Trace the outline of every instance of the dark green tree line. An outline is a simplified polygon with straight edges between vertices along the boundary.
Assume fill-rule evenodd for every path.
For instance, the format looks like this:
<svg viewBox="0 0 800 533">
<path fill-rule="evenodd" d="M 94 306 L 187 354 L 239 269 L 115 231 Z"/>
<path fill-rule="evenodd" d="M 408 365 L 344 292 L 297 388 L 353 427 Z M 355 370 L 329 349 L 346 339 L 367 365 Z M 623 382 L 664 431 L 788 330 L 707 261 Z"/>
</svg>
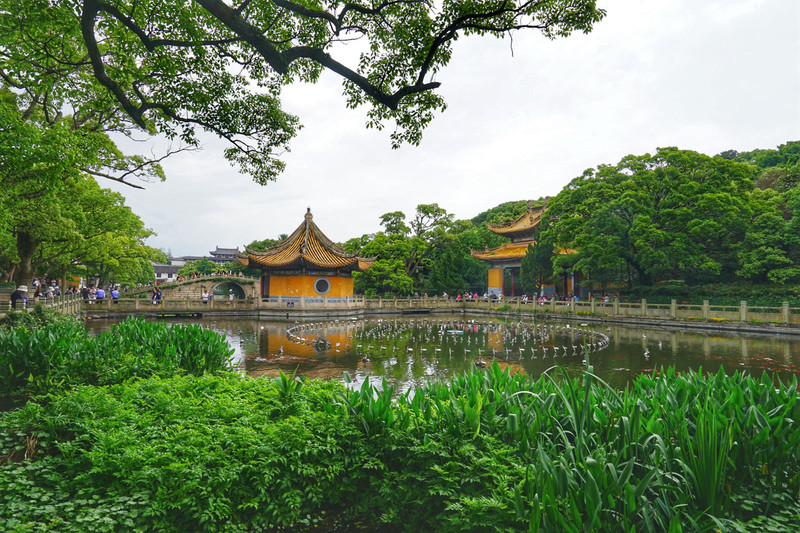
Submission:
<svg viewBox="0 0 800 533">
<path fill-rule="evenodd" d="M 711 157 L 692 151 L 664 148 L 652 155 L 628 156 L 616 165 L 602 165 L 575 179 L 550 202 L 543 222 L 545 238 L 551 239 L 556 249 L 572 253 L 556 253 L 553 258 L 554 273 L 577 269 L 593 282 L 648 286 L 660 281 L 677 280 L 690 284 L 742 281 L 787 283 L 800 279 L 797 263 L 797 227 L 798 221 L 797 186 L 783 193 L 772 189 L 754 189 L 759 175 L 756 166 L 723 156 Z"/>
</svg>

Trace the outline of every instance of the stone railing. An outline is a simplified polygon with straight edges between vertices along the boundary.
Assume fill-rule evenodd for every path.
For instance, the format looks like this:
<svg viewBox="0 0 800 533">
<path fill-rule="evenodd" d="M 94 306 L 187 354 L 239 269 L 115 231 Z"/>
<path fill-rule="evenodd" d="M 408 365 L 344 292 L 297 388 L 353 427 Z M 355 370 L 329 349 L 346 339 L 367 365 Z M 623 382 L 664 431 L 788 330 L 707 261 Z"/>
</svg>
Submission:
<svg viewBox="0 0 800 533">
<path fill-rule="evenodd" d="M 744 300 L 737 306 L 710 305 L 708 300 L 699 305 L 679 304 L 673 299 L 670 304 L 652 304 L 644 300 L 629 303 L 616 300 L 605 302 L 596 298 L 590 301 L 566 301 L 548 300 L 541 304 L 534 300 L 525 301 L 519 297 L 494 300 L 481 298 L 459 300 L 452 298 L 427 297 L 421 298 L 370 299 L 365 301 L 366 308 L 391 309 L 445 309 L 517 310 L 538 313 L 548 313 L 603 316 L 725 321 L 757 322 L 791 324 L 800 324 L 800 308 L 791 308 L 788 302 L 783 302 L 780 307 L 751 306 Z"/>
<path fill-rule="evenodd" d="M 54 309 L 63 313 L 76 315 L 80 313 L 81 307 L 81 301 L 80 294 L 67 294 L 59 296 L 49 297 L 41 297 L 35 300 L 32 296 L 28 298 L 27 304 L 22 300 L 17 300 L 16 304 L 15 311 L 30 311 L 37 305 L 41 305 L 46 308 L 50 309 Z M 0 299 L 0 315 L 7 313 L 11 308 L 11 303 L 10 299 Z"/>
<path fill-rule="evenodd" d="M 726 321 L 800 325 L 800 308 L 792 308 L 787 301 L 779 307 L 749 306 L 745 300 L 737 306 L 710 305 L 708 300 L 699 305 L 677 304 L 675 299 L 669 304 L 653 304 L 643 300 L 631 303 L 615 300 L 607 302 L 596 299 L 589 301 L 563 301 L 549 300 L 541 304 L 532 300 L 524 301 L 520 298 L 486 299 L 462 299 L 432 297 L 414 298 L 367 298 L 360 296 L 341 298 L 321 296 L 313 297 L 286 297 L 230 299 L 216 297 L 207 301 L 197 298 L 164 298 L 157 304 L 146 298 L 124 297 L 117 300 L 82 300 L 79 294 L 40 299 L 36 303 L 71 314 L 86 313 L 189 313 L 272 310 L 302 311 L 369 309 L 402 312 L 406 310 L 439 310 L 462 311 L 476 310 L 495 311 L 513 311 L 533 313 L 614 317 L 697 320 L 709 322 Z M 7 312 L 10 307 L 10 300 L 0 300 L 0 314 Z M 35 306 L 31 298 L 27 306 L 28 311 Z M 18 301 L 18 309 L 25 309 Z"/>
<path fill-rule="evenodd" d="M 359 296 L 342 298 L 321 296 L 315 297 L 301 297 L 239 298 L 230 299 L 218 296 L 208 300 L 196 297 L 181 297 L 175 298 L 162 295 L 161 301 L 155 304 L 148 298 L 138 298 L 122 297 L 116 300 L 108 299 L 83 301 L 82 310 L 87 313 L 142 313 L 170 313 L 190 313 L 269 310 L 335 310 L 364 308 L 364 298 Z"/>
</svg>

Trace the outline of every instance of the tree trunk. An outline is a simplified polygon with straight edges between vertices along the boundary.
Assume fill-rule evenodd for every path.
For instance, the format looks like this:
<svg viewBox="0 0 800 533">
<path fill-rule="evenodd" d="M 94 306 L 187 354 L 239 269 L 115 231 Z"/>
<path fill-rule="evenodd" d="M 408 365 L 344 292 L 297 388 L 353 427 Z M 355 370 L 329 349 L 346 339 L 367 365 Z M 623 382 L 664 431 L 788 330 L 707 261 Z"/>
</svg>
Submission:
<svg viewBox="0 0 800 533">
<path fill-rule="evenodd" d="M 17 250 L 20 261 L 14 271 L 14 281 L 18 284 L 29 284 L 33 278 L 34 274 L 32 264 L 33 257 L 40 243 L 40 241 L 27 232 L 21 231 L 16 234 Z"/>
</svg>

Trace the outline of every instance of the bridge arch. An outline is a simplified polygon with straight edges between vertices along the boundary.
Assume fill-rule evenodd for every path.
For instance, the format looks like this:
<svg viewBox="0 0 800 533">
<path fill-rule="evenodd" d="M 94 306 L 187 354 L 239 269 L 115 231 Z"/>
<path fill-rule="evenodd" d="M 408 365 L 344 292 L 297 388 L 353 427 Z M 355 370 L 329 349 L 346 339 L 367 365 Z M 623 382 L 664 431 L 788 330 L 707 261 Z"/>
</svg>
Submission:
<svg viewBox="0 0 800 533">
<path fill-rule="evenodd" d="M 246 299 L 246 292 L 240 284 L 231 280 L 225 280 L 212 286 L 212 290 L 215 298 L 224 299 L 228 299 L 230 292 L 228 291 L 232 291 L 236 299 Z"/>
</svg>

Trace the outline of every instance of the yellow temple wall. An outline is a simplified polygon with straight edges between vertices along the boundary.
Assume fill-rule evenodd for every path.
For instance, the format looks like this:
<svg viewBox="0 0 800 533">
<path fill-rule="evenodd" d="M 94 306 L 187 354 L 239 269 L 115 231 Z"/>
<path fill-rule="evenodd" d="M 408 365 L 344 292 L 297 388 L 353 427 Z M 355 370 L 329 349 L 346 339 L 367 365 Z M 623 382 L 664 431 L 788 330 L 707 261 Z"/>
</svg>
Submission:
<svg viewBox="0 0 800 533">
<path fill-rule="evenodd" d="M 488 270 L 488 285 L 491 287 L 503 287 L 503 268 L 492 268 Z"/>
<path fill-rule="evenodd" d="M 330 290 L 323 296 L 332 297 L 353 297 L 353 277 L 320 276 L 312 275 L 298 275 L 296 276 L 269 276 L 269 296 L 310 297 L 319 297 L 320 295 L 315 291 L 314 286 L 316 281 L 321 278 L 327 279 L 330 284 Z"/>
<path fill-rule="evenodd" d="M 499 296 L 503 294 L 503 268 L 492 268 L 488 270 L 488 285 L 487 289 L 489 294 L 493 294 Z"/>
</svg>

